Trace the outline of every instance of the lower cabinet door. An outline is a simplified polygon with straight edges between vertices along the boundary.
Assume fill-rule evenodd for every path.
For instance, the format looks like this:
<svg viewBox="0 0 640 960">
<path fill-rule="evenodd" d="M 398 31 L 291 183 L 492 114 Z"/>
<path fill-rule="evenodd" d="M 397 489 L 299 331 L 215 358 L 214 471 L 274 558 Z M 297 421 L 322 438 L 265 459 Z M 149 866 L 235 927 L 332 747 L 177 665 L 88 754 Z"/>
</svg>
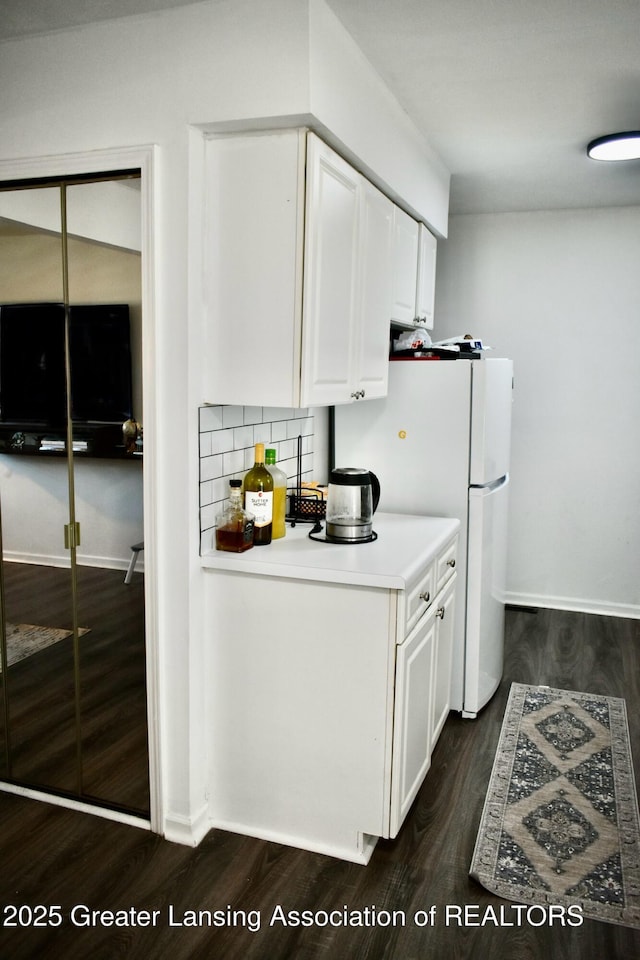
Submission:
<svg viewBox="0 0 640 960">
<path fill-rule="evenodd" d="M 449 713 L 451 698 L 450 694 L 455 603 L 455 574 L 440 595 L 436 604 L 436 635 L 434 647 L 433 678 L 433 688 L 431 700 L 432 713 L 431 726 L 431 751 L 433 749 Z"/>
<path fill-rule="evenodd" d="M 419 622 L 406 640 L 397 647 L 393 745 L 392 752 L 390 827 L 389 837 L 395 837 L 430 767 L 433 668 L 436 627 L 436 611 L 433 606 Z"/>
</svg>

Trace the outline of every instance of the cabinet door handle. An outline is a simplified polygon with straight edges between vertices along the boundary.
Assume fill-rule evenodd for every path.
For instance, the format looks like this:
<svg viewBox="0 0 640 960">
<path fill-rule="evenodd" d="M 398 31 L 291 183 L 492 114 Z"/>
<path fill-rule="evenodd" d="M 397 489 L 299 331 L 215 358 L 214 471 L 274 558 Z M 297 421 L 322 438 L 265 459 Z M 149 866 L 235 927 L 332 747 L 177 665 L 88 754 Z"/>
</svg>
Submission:
<svg viewBox="0 0 640 960">
<path fill-rule="evenodd" d="M 452 568 L 454 568 L 456 564 L 456 560 L 454 559 L 449 559 L 446 564 Z"/>
<path fill-rule="evenodd" d="M 426 602 L 430 602 L 430 594 L 429 590 L 419 594 L 419 598 Z"/>
<path fill-rule="evenodd" d="M 445 612 L 445 608 L 443 607 L 439 607 L 436 612 L 436 616 L 440 618 L 441 620 L 444 619 Z"/>
</svg>

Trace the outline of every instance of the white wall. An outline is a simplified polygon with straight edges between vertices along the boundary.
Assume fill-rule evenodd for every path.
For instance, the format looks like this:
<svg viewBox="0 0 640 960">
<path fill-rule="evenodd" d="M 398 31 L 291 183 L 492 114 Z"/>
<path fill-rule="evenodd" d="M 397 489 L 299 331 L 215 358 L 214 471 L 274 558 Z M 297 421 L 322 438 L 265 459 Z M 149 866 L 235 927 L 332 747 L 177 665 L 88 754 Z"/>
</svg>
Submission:
<svg viewBox="0 0 640 960">
<path fill-rule="evenodd" d="M 311 22 L 309 67 L 311 111 L 322 125 L 319 132 L 326 133 L 328 142 L 347 158 L 355 161 L 359 169 L 387 194 L 418 219 L 424 220 L 438 236 L 447 236 L 450 174 L 429 144 L 417 131 L 408 115 L 404 112 L 334 15 L 328 16 L 323 0 L 314 0 L 310 5 Z M 394 129 L 393 137 L 388 138 L 381 134 L 384 129 Z"/>
<path fill-rule="evenodd" d="M 0 455 L 0 493 L 2 497 L 2 521 L 3 555 L 5 559 L 56 566 L 68 566 L 70 553 L 64 546 L 64 525 L 69 521 L 68 498 L 68 467 L 65 459 L 56 457 L 50 460 L 43 456 Z M 99 460 L 76 457 L 74 467 L 76 520 L 81 524 L 81 543 L 76 554 L 79 565 L 126 570 L 131 555 L 130 546 L 143 538 L 143 516 L 142 463 L 138 461 Z M 141 556 L 137 571 L 143 569 L 144 558 Z"/>
<path fill-rule="evenodd" d="M 0 178 L 46 174 L 46 157 L 58 173 L 67 154 L 115 150 L 132 151 L 153 145 L 151 208 L 153 232 L 142 254 L 143 270 L 150 283 L 143 301 L 145 412 L 145 490 L 153 490 L 154 511 L 145 509 L 145 560 L 150 634 L 157 667 L 148 674 L 151 688 L 157 682 L 160 695 L 151 724 L 152 733 L 160 732 L 157 754 L 152 741 L 152 760 L 162 782 L 159 828 L 172 838 L 194 843 L 207 829 L 206 757 L 208 748 L 206 675 L 202 667 L 216 625 L 204 622 L 202 610 L 203 573 L 199 560 L 199 507 L 198 410 L 203 323 L 202 292 L 202 134 L 205 130 L 313 119 L 310 87 L 314 82 L 327 126 L 341 97 L 341 140 L 356 156 L 364 143 L 362 117 L 368 117 L 367 163 L 374 167 L 391 142 L 397 147 L 386 176 L 399 193 L 420 194 L 420 170 L 429 182 L 429 159 L 415 131 L 411 137 L 401 107 L 382 100 L 381 87 L 364 76 L 370 69 L 321 0 L 306 2 L 287 0 L 212 0 L 174 10 L 117 20 L 0 45 Z M 355 88 L 339 91 L 334 80 L 326 98 L 316 88 L 332 78 L 331 61 Z M 437 187 L 448 196 L 448 176 L 440 169 Z M 353 117 L 354 139 L 348 133 L 348 116 Z M 348 70 L 342 62 L 346 55 L 355 59 Z M 312 44 L 315 68 L 309 67 Z"/>
<path fill-rule="evenodd" d="M 640 207 L 452 217 L 448 240 L 439 246 L 435 338 L 470 332 L 494 347 L 494 354 L 513 357 L 515 374 L 508 582 L 511 602 L 639 617 L 640 613 L 640 315 Z"/>
</svg>

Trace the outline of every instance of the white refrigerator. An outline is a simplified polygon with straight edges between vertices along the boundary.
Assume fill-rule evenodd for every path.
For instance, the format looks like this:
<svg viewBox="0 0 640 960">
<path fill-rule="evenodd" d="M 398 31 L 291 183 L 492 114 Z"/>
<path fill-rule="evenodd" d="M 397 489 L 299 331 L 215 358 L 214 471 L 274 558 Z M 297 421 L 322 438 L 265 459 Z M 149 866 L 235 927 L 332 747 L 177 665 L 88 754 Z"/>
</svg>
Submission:
<svg viewBox="0 0 640 960">
<path fill-rule="evenodd" d="M 511 359 L 453 360 L 409 360 L 390 361 L 388 397 L 335 408 L 334 465 L 364 467 L 376 473 L 381 485 L 379 510 L 397 513 L 457 517 L 461 523 L 454 639 L 451 707 L 472 719 L 497 690 L 503 672 L 508 496 L 513 372 Z"/>
</svg>

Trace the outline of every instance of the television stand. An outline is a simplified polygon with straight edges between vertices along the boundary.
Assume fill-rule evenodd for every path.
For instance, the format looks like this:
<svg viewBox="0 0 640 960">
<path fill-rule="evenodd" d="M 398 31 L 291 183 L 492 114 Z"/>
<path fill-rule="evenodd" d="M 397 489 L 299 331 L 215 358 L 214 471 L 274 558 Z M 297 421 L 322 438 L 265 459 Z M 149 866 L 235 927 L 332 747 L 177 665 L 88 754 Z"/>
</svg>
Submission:
<svg viewBox="0 0 640 960">
<path fill-rule="evenodd" d="M 0 423 L 0 454 L 37 457 L 51 459 L 67 456 L 67 437 L 64 429 L 54 430 L 44 424 L 23 424 L 15 423 Z M 130 452 L 126 449 L 121 423 L 74 423 L 73 450 L 74 456 L 80 457 L 131 460 L 142 459 L 142 448 Z"/>
</svg>

